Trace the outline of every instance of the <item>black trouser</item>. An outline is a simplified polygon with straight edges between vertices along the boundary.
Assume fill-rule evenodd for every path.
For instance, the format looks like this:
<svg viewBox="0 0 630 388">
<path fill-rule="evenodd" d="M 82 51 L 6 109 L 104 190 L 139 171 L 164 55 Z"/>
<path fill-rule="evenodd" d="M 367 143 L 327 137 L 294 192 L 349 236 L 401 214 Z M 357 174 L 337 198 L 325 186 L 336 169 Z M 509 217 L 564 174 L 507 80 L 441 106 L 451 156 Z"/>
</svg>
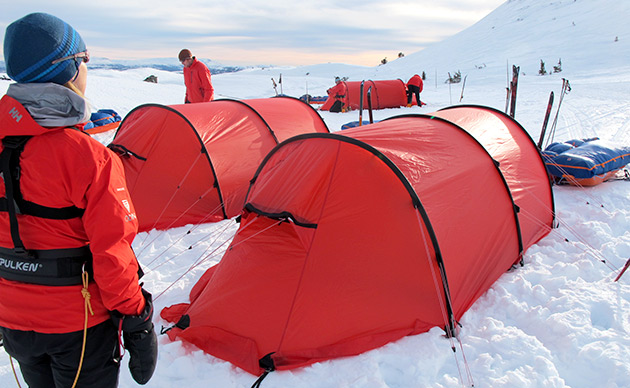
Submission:
<svg viewBox="0 0 630 388">
<path fill-rule="evenodd" d="M 412 95 L 416 94 L 415 95 L 418 106 L 421 106 L 420 93 L 420 89 L 418 86 L 412 85 L 408 85 L 407 98 L 407 104 L 411 104 L 412 99 Z"/>
<path fill-rule="evenodd" d="M 83 340 L 83 331 L 60 334 L 47 334 L 2 328 L 4 347 L 8 354 L 18 361 L 23 378 L 30 388 L 68 388 L 72 387 L 80 361 L 81 351 Z M 118 382 L 119 364 L 113 358 L 119 354 L 117 331 L 112 322 L 109 320 L 88 329 L 85 354 L 79 379 L 76 387 L 103 388 L 117 388 Z"/>
<path fill-rule="evenodd" d="M 329 110 L 331 112 L 336 112 L 334 113 L 342 112 L 344 107 L 343 102 L 340 100 L 335 100 L 335 101 Z"/>
</svg>

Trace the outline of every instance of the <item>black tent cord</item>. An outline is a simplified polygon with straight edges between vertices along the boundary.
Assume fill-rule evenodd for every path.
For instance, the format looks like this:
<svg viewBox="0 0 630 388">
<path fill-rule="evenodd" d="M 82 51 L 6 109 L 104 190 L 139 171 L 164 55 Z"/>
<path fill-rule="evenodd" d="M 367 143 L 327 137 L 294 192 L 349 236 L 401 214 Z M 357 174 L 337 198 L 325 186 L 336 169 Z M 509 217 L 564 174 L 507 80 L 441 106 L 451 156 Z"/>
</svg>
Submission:
<svg viewBox="0 0 630 388">
<path fill-rule="evenodd" d="M 264 373 L 255 381 L 251 388 L 260 388 L 262 382 L 267 376 L 271 372 L 275 370 L 275 365 L 273 360 L 270 356 L 275 352 L 271 352 L 259 360 L 259 366 L 264 369 Z"/>
</svg>

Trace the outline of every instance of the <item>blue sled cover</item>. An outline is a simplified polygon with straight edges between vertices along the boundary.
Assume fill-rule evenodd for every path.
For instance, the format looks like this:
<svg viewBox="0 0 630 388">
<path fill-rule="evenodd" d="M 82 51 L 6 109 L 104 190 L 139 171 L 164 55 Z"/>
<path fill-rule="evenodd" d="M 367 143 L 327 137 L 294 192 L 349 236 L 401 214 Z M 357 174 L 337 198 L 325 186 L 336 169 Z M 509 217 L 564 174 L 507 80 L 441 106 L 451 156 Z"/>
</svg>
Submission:
<svg viewBox="0 0 630 388">
<path fill-rule="evenodd" d="M 573 177 L 578 180 L 583 179 L 589 179 L 604 175 L 619 170 L 630 162 L 630 147 L 621 146 L 595 138 L 588 139 L 576 139 L 561 143 L 552 143 L 542 152 L 548 173 L 554 177 L 561 178 Z"/>
</svg>

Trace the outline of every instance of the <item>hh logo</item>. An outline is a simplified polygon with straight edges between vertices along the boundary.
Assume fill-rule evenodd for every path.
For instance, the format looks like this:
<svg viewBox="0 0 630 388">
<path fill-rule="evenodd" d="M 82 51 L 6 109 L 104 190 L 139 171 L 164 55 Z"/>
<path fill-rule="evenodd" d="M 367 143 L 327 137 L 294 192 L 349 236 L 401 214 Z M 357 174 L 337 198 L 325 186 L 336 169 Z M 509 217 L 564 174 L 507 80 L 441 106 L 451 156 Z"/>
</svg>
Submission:
<svg viewBox="0 0 630 388">
<path fill-rule="evenodd" d="M 16 122 L 19 122 L 21 120 L 22 116 L 14 106 L 9 112 L 9 113 L 13 118 Z"/>
<path fill-rule="evenodd" d="M 125 199 L 121 201 L 123 202 L 122 203 L 127 210 L 129 213 L 131 209 L 130 206 L 129 202 Z"/>
</svg>

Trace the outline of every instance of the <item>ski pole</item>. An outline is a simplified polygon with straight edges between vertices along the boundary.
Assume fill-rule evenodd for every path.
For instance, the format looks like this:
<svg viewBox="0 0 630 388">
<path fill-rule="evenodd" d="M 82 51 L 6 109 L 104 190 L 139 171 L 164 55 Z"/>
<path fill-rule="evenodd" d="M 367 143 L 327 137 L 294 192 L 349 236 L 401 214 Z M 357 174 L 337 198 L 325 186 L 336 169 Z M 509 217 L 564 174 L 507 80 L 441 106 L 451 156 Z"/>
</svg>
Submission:
<svg viewBox="0 0 630 388">
<path fill-rule="evenodd" d="M 541 149 L 545 134 L 552 107 L 554 98 L 554 92 L 552 91 L 551 90 L 545 116 L 543 123 L 539 140 L 537 145 L 539 149 Z"/>
<path fill-rule="evenodd" d="M 508 87 L 506 87 L 506 100 L 505 109 L 505 113 L 508 114 L 508 110 L 510 98 L 510 88 Z"/>
<path fill-rule="evenodd" d="M 569 83 L 567 79 L 563 78 L 563 82 L 557 110 L 551 127 L 550 136 L 547 140 L 547 145 L 551 139 L 552 140 L 555 135 L 555 131 L 556 129 L 559 112 L 563 99 L 564 95 L 569 91 L 571 90 Z"/>
<path fill-rule="evenodd" d="M 506 91 L 506 96 L 505 113 L 508 114 L 508 111 L 510 99 L 510 88 L 509 69 L 509 63 L 506 59 L 506 80 L 507 84 Z"/>
<path fill-rule="evenodd" d="M 617 282 L 625 272 L 630 266 L 630 259 L 628 259 L 628 260 L 619 274 L 614 281 L 615 282 Z"/>
</svg>

